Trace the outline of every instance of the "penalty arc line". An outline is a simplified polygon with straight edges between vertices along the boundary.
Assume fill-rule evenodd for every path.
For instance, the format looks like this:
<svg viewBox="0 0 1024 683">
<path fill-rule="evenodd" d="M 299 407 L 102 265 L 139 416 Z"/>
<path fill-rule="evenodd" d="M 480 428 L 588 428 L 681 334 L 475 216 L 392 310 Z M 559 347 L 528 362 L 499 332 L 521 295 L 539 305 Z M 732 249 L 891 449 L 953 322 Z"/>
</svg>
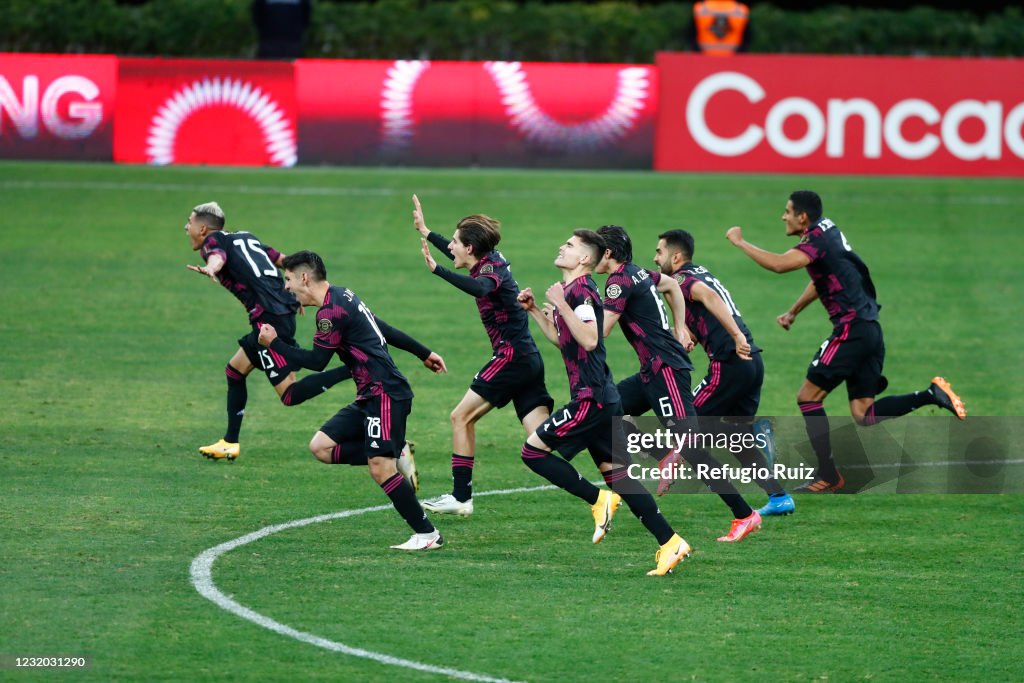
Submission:
<svg viewBox="0 0 1024 683">
<path fill-rule="evenodd" d="M 277 633 L 314 646 L 348 655 L 372 660 L 383 664 L 443 675 L 458 679 L 483 683 L 516 683 L 507 679 L 414 661 L 352 646 L 298 630 L 276 621 L 241 604 L 224 594 L 215 584 L 212 577 L 212 567 L 219 557 L 240 547 L 285 530 L 304 527 L 314 524 L 392 509 L 391 504 L 348 510 L 306 518 L 269 526 L 210 548 L 196 556 L 190 566 L 191 583 L 201 595 L 223 609 L 257 625 Z M 475 494 L 475 496 L 504 495 L 550 490 L 556 487 L 548 485 L 487 491 Z"/>
</svg>

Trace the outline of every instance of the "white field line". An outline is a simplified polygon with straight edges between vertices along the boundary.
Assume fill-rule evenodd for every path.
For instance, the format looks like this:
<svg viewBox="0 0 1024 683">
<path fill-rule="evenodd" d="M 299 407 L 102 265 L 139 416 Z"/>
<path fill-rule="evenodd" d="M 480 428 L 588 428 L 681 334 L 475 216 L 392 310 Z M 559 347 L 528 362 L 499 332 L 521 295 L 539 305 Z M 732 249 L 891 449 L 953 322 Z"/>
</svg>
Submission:
<svg viewBox="0 0 1024 683">
<path fill-rule="evenodd" d="M 201 183 L 121 181 L 10 180 L 0 180 L 0 190 L 129 191 L 227 193 L 261 195 L 302 196 L 378 197 L 405 196 L 410 193 L 407 188 L 297 185 L 264 185 Z M 671 201 L 686 198 L 737 200 L 737 193 L 700 192 L 674 187 L 661 190 L 592 190 L 499 189 L 487 190 L 485 194 L 495 197 L 528 199 L 533 198 L 601 197 L 610 199 L 630 201 L 646 199 Z M 909 204 L 944 205 L 1024 205 L 1024 194 L 1015 196 L 1003 195 L 968 195 L 942 198 L 901 195 L 893 198 Z M 423 187 L 418 190 L 419 195 L 478 198 L 481 191 L 448 187 Z M 847 203 L 877 203 L 877 194 L 846 193 L 843 200 Z M 748 197 L 760 196 L 749 192 L 739 194 Z"/>
<path fill-rule="evenodd" d="M 351 646 L 292 628 L 263 615 L 241 604 L 224 594 L 215 584 L 212 577 L 212 568 L 217 559 L 228 552 L 276 533 L 313 524 L 392 509 L 391 504 L 348 510 L 306 518 L 269 526 L 205 550 L 194 559 L 190 568 L 191 582 L 199 593 L 223 609 L 264 628 L 305 643 L 343 654 L 372 660 L 383 664 L 443 675 L 458 679 L 486 683 L 514 683 L 507 679 L 409 660 Z M 525 493 L 554 489 L 553 485 L 485 491 L 473 495 L 480 496 Z"/>
</svg>

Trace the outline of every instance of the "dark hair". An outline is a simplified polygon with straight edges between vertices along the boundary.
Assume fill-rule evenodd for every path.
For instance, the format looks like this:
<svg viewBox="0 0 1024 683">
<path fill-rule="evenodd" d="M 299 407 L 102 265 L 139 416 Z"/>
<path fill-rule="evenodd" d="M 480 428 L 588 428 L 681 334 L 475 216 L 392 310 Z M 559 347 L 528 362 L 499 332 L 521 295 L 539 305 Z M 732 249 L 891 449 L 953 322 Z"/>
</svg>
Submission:
<svg viewBox="0 0 1024 683">
<path fill-rule="evenodd" d="M 588 229 L 581 228 L 574 230 L 573 235 L 577 237 L 586 245 L 590 248 L 593 257 L 591 266 L 596 267 L 603 256 L 606 245 L 604 241 L 598 233 Z"/>
<path fill-rule="evenodd" d="M 460 242 L 464 245 L 473 247 L 473 256 L 481 258 L 496 247 L 500 240 L 500 221 L 481 214 L 474 214 L 460 220 L 456 229 L 459 233 Z"/>
<path fill-rule="evenodd" d="M 692 260 L 695 250 L 695 242 L 693 237 L 689 232 L 679 229 L 673 229 L 665 232 L 659 235 L 659 239 L 664 240 L 667 247 L 681 251 L 686 255 L 686 258 Z"/>
<path fill-rule="evenodd" d="M 294 253 L 284 257 L 281 263 L 281 267 L 286 270 L 293 271 L 303 268 L 312 273 L 313 280 L 318 282 L 326 280 L 327 275 L 325 266 L 323 261 L 319 255 L 311 251 L 303 250 Z"/>
<path fill-rule="evenodd" d="M 598 228 L 597 233 L 604 242 L 606 249 L 611 250 L 611 258 L 621 263 L 631 263 L 633 258 L 631 240 L 625 229 L 620 226 L 614 225 L 606 225 Z"/>
<path fill-rule="evenodd" d="M 790 196 L 789 199 L 793 204 L 794 213 L 806 213 L 811 224 L 816 224 L 821 218 L 823 214 L 823 210 L 821 198 L 817 193 L 807 190 L 794 191 Z"/>
</svg>

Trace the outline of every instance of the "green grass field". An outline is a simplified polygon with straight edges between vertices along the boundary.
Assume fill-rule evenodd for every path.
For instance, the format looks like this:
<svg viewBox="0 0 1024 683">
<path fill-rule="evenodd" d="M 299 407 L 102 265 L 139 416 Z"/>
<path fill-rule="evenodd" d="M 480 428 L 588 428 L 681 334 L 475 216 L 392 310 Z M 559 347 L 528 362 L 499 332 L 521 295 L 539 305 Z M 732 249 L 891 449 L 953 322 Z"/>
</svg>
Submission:
<svg viewBox="0 0 1024 683">
<path fill-rule="evenodd" d="M 284 409 L 261 377 L 251 376 L 242 456 L 235 464 L 207 462 L 195 450 L 223 435 L 225 366 L 247 324 L 242 309 L 223 289 L 184 269 L 196 261 L 182 228 L 193 204 L 219 200 L 232 227 L 249 229 L 284 253 L 310 247 L 325 256 L 331 282 L 352 287 L 380 317 L 418 337 L 445 357 L 450 374 L 432 377 L 412 356 L 394 352 L 418 396 L 410 423 L 426 496 L 449 490 L 450 411 L 490 352 L 472 300 L 425 271 L 411 224 L 411 193 L 419 193 L 429 226 L 447 234 L 460 216 L 483 211 L 504 221 L 502 246 L 522 286 L 544 289 L 559 276 L 550 262 L 573 227 L 618 223 L 630 229 L 638 262 L 648 263 L 659 231 L 682 226 L 697 236 L 697 257 L 728 286 L 766 356 L 763 414 L 798 416 L 794 398 L 808 360 L 831 329 L 819 305 L 806 311 L 789 334 L 773 323 L 807 283 L 801 272 L 779 277 L 758 268 L 723 238 L 729 225 L 744 225 L 746 239 L 778 252 L 790 246 L 779 219 L 789 191 L 806 187 L 820 191 L 830 215 L 871 267 L 882 301 L 891 390 L 922 389 L 935 373 L 949 377 L 974 415 L 1024 416 L 1021 310 L 1024 182 L 1005 180 L 659 175 L 648 173 L 349 169 L 241 170 L 0 163 L 0 241 L 4 254 L 0 444 L 0 656 L 89 655 L 90 670 L 65 672 L 0 669 L 0 680 L 432 680 L 445 676 L 344 653 L 344 646 L 487 678 L 518 680 L 1022 680 L 1024 496 L 872 496 L 800 498 L 795 516 L 766 520 L 763 531 L 734 546 L 714 542 L 728 528 L 728 512 L 711 496 L 667 496 L 661 508 L 696 552 L 665 580 L 643 576 L 653 564 L 654 542 L 624 510 L 608 540 L 591 546 L 589 512 L 565 493 L 546 491 L 479 497 L 470 519 L 436 518 L 449 547 L 423 556 L 396 556 L 386 545 L 406 539 L 408 530 L 393 510 L 376 511 L 287 529 L 224 553 L 211 567 L 215 588 L 261 618 L 321 639 L 318 646 L 241 619 L 198 594 L 189 569 L 203 551 L 271 525 L 388 502 L 364 470 L 316 464 L 305 445 L 324 420 L 352 398 L 350 383 L 296 408 Z M 510 408 L 486 417 L 478 428 L 477 492 L 544 484 L 519 462 L 523 432 Z M 567 383 L 556 348 L 541 344 L 555 401 L 567 398 Z M 636 359 L 618 333 L 609 343 L 609 364 L 620 379 L 634 371 Z M 834 416 L 848 413 L 842 390 L 825 405 Z M 298 339 L 308 347 L 313 324 L 300 318 Z M 585 455 L 576 462 L 585 476 L 597 477 Z"/>
</svg>

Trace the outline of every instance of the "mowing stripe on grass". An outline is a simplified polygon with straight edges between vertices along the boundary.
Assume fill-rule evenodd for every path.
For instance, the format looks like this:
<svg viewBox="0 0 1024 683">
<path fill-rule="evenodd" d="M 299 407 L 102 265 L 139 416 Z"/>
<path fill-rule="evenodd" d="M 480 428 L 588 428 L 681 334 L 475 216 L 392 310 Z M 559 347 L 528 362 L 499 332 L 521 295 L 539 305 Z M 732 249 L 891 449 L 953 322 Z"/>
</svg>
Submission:
<svg viewBox="0 0 1024 683">
<path fill-rule="evenodd" d="M 262 627 L 288 637 L 335 652 L 372 660 L 383 664 L 443 675 L 458 679 L 486 683 L 514 683 L 506 679 L 404 659 L 377 652 L 354 647 L 291 628 L 242 605 L 229 597 L 219 590 L 212 579 L 212 567 L 217 558 L 235 549 L 284 530 L 303 527 L 322 522 L 352 517 L 374 512 L 393 509 L 391 505 L 381 505 L 326 514 L 269 526 L 205 550 L 193 560 L 190 569 L 191 582 L 200 594 L 223 609 Z M 485 491 L 474 495 L 479 496 L 525 493 L 554 489 L 553 485 Z"/>
</svg>

